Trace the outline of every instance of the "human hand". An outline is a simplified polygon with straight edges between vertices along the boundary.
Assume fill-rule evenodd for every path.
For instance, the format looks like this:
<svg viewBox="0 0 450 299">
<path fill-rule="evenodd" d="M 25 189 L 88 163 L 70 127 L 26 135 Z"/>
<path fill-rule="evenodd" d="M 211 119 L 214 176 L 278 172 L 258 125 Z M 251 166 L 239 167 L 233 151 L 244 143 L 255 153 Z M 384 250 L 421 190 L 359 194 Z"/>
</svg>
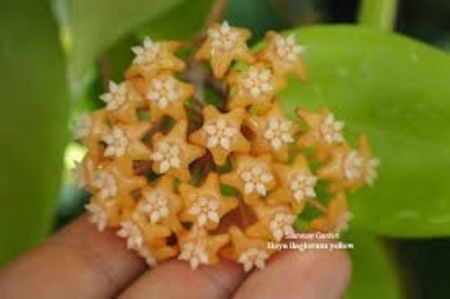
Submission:
<svg viewBox="0 0 450 299">
<path fill-rule="evenodd" d="M 317 299 L 340 298 L 348 285 L 350 274 L 350 265 L 347 255 L 342 251 L 332 251 L 310 250 L 302 252 L 289 250 L 278 253 L 268 262 L 265 269 L 245 274 L 239 265 L 224 261 L 214 266 L 203 266 L 193 271 L 186 262 L 175 260 L 166 261 L 151 269 L 147 268 L 143 260 L 125 247 L 124 242 L 111 231 L 100 233 L 87 221 L 87 217 L 83 216 L 56 234 L 41 246 L 12 263 L 0 272 L 0 298 L 34 298 L 52 299 L 57 298 L 112 298 L 116 297 L 129 299 L 150 298 L 234 298 L 257 299 L 272 298 L 313 298 Z"/>
</svg>

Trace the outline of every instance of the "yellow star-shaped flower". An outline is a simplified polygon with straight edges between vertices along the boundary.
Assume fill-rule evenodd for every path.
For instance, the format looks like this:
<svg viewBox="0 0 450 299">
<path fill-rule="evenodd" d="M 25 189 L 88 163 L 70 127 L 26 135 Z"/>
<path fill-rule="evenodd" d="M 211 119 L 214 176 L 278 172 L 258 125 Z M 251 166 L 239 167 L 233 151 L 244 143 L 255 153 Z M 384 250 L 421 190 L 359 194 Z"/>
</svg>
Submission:
<svg viewBox="0 0 450 299">
<path fill-rule="evenodd" d="M 352 217 L 352 215 L 349 211 L 347 201 L 344 193 L 338 193 L 337 196 L 329 201 L 326 215 L 312 220 L 309 225 L 309 229 L 315 231 L 319 231 L 328 232 L 333 231 L 340 232 L 346 230 L 348 226 L 348 223 Z"/>
<path fill-rule="evenodd" d="M 260 112 L 264 112 L 271 107 L 272 100 L 277 91 L 279 91 L 283 84 L 283 81 L 279 79 L 275 76 L 270 68 L 261 63 L 258 63 L 254 65 L 250 65 L 248 69 L 244 71 L 231 72 L 227 79 L 227 80 L 230 85 L 230 96 L 229 105 L 230 109 L 241 108 L 245 108 L 249 105 Z"/>
<path fill-rule="evenodd" d="M 251 204 L 262 197 L 264 197 L 276 186 L 276 180 L 272 165 L 272 157 L 269 155 L 263 155 L 255 157 L 244 155 L 239 155 L 236 159 L 236 169 L 229 173 L 222 175 L 220 179 L 223 184 L 229 185 L 239 190 L 247 204 Z"/>
<path fill-rule="evenodd" d="M 151 78 L 159 72 L 162 71 L 182 71 L 185 67 L 185 62 L 174 55 L 175 51 L 181 48 L 182 44 L 179 42 L 171 41 L 155 42 L 146 36 L 142 46 L 138 46 L 131 48 L 135 56 L 132 64 L 126 73 L 127 80 L 139 77 Z"/>
<path fill-rule="evenodd" d="M 130 82 L 125 81 L 127 96 L 127 100 L 121 106 L 116 109 L 109 111 L 108 116 L 111 122 L 119 122 L 127 124 L 131 124 L 137 122 L 138 122 L 137 109 L 145 106 L 145 98 L 135 89 L 134 85 Z"/>
<path fill-rule="evenodd" d="M 157 244 L 153 244 L 156 242 L 150 242 L 146 240 L 145 245 L 136 252 L 143 258 L 144 258 L 149 266 L 155 266 L 157 262 L 164 261 L 174 257 L 179 253 L 177 247 L 173 246 L 166 245 L 166 238 L 160 240 Z M 146 231 L 153 229 L 147 226 Z"/>
<path fill-rule="evenodd" d="M 144 241 L 149 245 L 153 247 L 157 247 L 165 243 L 164 239 L 170 236 L 171 232 L 169 228 L 163 225 L 150 222 L 147 221 L 143 218 L 139 218 L 135 217 L 130 221 L 138 227 L 142 233 Z"/>
<path fill-rule="evenodd" d="M 161 224 L 177 234 L 181 233 L 183 229 L 178 219 L 178 215 L 182 208 L 183 203 L 180 197 L 174 192 L 173 188 L 174 178 L 167 175 L 166 176 L 162 176 L 155 186 L 147 186 L 141 190 L 142 195 L 137 205 L 136 211 L 132 218 L 139 219 L 145 223 Z"/>
<path fill-rule="evenodd" d="M 285 237 L 290 236 L 295 233 L 294 226 L 296 215 L 285 205 L 275 205 L 269 206 L 262 204 L 252 206 L 257 217 L 257 221 L 246 229 L 246 235 L 253 238 L 259 238 L 267 240 L 273 240 L 278 242 L 284 239 Z"/>
<path fill-rule="evenodd" d="M 146 133 L 150 130 L 151 124 L 147 122 L 138 122 L 140 123 L 124 125 L 122 124 L 117 124 L 109 128 L 108 132 L 102 135 L 102 140 L 105 144 L 105 148 L 103 154 L 104 156 L 112 159 L 125 157 L 132 160 L 147 160 L 150 154 L 150 150 L 142 141 L 142 139 Z"/>
<path fill-rule="evenodd" d="M 99 167 L 97 163 L 97 160 L 95 156 L 88 152 L 83 158 L 80 163 L 75 162 L 75 167 L 73 170 L 79 187 L 87 190 L 92 193 L 94 189 L 92 182 L 95 176 L 96 172 Z"/>
<path fill-rule="evenodd" d="M 120 227 L 117 233 L 118 236 L 126 239 L 126 244 L 129 249 L 134 249 L 141 257 L 145 258 L 148 265 L 153 266 L 159 261 L 168 259 L 177 255 L 178 251 L 176 247 L 167 245 L 166 238 L 170 236 L 171 232 L 168 228 L 162 225 L 147 222 L 142 219 L 137 218 L 131 219 L 129 218 L 123 221 L 119 224 Z"/>
<path fill-rule="evenodd" d="M 278 164 L 274 164 L 274 168 L 281 186 L 273 192 L 268 200 L 269 204 L 290 203 L 292 208 L 297 214 L 301 212 L 306 201 L 315 198 L 316 194 L 314 189 L 317 181 L 317 179 L 311 172 L 306 157 L 298 153 L 292 165 Z"/>
<path fill-rule="evenodd" d="M 267 248 L 267 241 L 259 239 L 251 238 L 247 237 L 239 228 L 233 226 L 229 230 L 230 237 L 232 245 L 230 254 L 228 258 L 232 259 L 232 260 L 242 264 L 245 272 L 250 272 L 253 268 L 264 269 L 266 262 L 269 258 L 274 252 Z"/>
<path fill-rule="evenodd" d="M 222 114 L 213 105 L 208 105 L 203 109 L 204 122 L 203 127 L 189 136 L 189 140 L 193 143 L 207 148 L 211 153 L 216 164 L 221 165 L 225 162 L 230 153 L 246 153 L 250 151 L 250 145 L 241 132 L 241 125 L 246 112 L 242 109 L 235 109 L 228 113 Z"/>
<path fill-rule="evenodd" d="M 298 109 L 296 112 L 300 119 L 306 123 L 307 129 L 305 133 L 300 136 L 296 144 L 299 148 L 306 148 L 310 147 L 314 148 L 314 157 L 318 162 L 325 160 L 334 146 L 344 143 L 345 141 L 342 132 L 344 125 L 343 121 L 337 121 L 329 110 L 323 107 L 317 114 L 304 109 Z"/>
<path fill-rule="evenodd" d="M 146 185 L 146 178 L 139 176 L 134 176 L 129 173 L 129 168 L 123 166 L 125 165 L 119 162 L 114 161 L 106 164 L 101 169 L 96 169 L 94 174 L 90 174 L 91 180 L 90 185 L 93 189 L 88 190 L 106 201 L 119 200 L 120 202 L 120 197 Z"/>
<path fill-rule="evenodd" d="M 108 209 L 109 218 L 109 223 L 115 224 L 119 223 L 122 219 L 126 218 L 131 214 L 135 207 L 135 200 L 132 195 L 132 192 L 146 185 L 146 179 L 143 177 L 133 176 L 123 172 L 121 163 L 110 162 L 102 167 L 101 169 L 89 170 L 95 172 L 89 174 L 90 181 L 86 185 L 87 190 L 93 195 L 92 203 L 100 205 Z"/>
<path fill-rule="evenodd" d="M 155 123 L 159 121 L 162 116 L 167 115 L 177 120 L 186 118 L 186 115 L 184 107 L 184 102 L 194 94 L 194 86 L 180 81 L 174 78 L 170 72 L 164 72 L 149 80 L 148 87 L 146 94 L 146 98 L 150 104 L 150 113 L 152 122 Z"/>
<path fill-rule="evenodd" d="M 215 229 L 219 225 L 221 217 L 223 216 L 238 206 L 238 199 L 231 197 L 225 197 L 221 195 L 219 180 L 218 174 L 210 173 L 201 187 L 195 187 L 189 184 L 183 183 L 180 185 L 179 190 L 184 202 L 184 209 L 180 216 L 182 221 L 190 222 L 200 227 L 203 227 L 208 230 Z"/>
<path fill-rule="evenodd" d="M 302 55 L 303 49 L 297 42 L 294 34 L 291 34 L 285 37 L 273 31 L 269 31 L 266 35 L 267 45 L 257 54 L 258 58 L 271 64 L 275 72 L 280 76 L 290 73 L 295 73 L 301 81 L 307 81 L 307 76 L 303 61 Z"/>
<path fill-rule="evenodd" d="M 106 201 L 98 196 L 93 196 L 90 200 L 89 204 L 85 205 L 85 208 L 90 214 L 89 220 L 96 225 L 99 231 L 103 231 L 106 227 L 117 227 L 121 221 L 127 219 L 132 208 L 131 207 L 134 200 L 130 194 L 124 194 L 121 198 L 120 203 L 115 201 Z"/>
<path fill-rule="evenodd" d="M 166 174 L 174 176 L 184 182 L 188 181 L 191 177 L 191 174 L 189 170 L 189 164 L 206 153 L 203 148 L 190 144 L 186 141 L 187 137 L 187 120 L 180 120 L 172 129 L 168 135 L 162 135 L 161 133 L 155 134 L 152 141 L 153 145 L 153 151 L 149 159 L 153 161 L 152 167 L 154 172 L 158 174 Z"/>
<path fill-rule="evenodd" d="M 84 115 L 79 122 L 76 134 L 77 136 L 89 150 L 89 154 L 93 157 L 96 162 L 99 162 L 101 155 L 102 157 L 103 149 L 101 143 L 101 136 L 107 132 L 108 132 L 107 113 L 104 109 L 101 109 L 96 111 L 89 115 Z"/>
<path fill-rule="evenodd" d="M 375 183 L 374 182 L 377 177 L 377 169 L 380 162 L 379 158 L 372 156 L 372 152 L 369 145 L 367 138 L 364 134 L 359 134 L 359 148 L 360 154 L 363 159 L 363 168 L 362 175 L 365 183 L 371 186 Z"/>
<path fill-rule="evenodd" d="M 229 242 L 229 238 L 228 234 L 209 235 L 207 231 L 194 225 L 194 227 L 186 234 L 179 238 L 180 249 L 180 253 L 178 257 L 179 260 L 183 260 L 189 263 L 192 269 L 196 269 L 201 265 L 212 265 L 219 262 L 218 251 Z"/>
<path fill-rule="evenodd" d="M 259 116 L 253 115 L 247 118 L 246 123 L 254 133 L 255 137 L 252 141 L 252 153 L 255 155 L 259 155 L 267 153 L 272 155 L 276 160 L 284 162 L 287 161 L 289 154 L 289 145 L 294 142 L 295 134 L 297 133 L 298 129 L 295 124 L 283 116 L 283 111 L 279 103 L 277 101 L 266 115 Z"/>
<path fill-rule="evenodd" d="M 378 164 L 378 159 L 372 158 L 370 149 L 366 138 L 364 135 L 360 135 L 359 140 L 359 146 L 358 150 L 351 149 L 349 145 L 345 143 L 333 149 L 331 153 L 331 158 L 329 162 L 317 170 L 317 173 L 320 178 L 331 181 L 328 191 L 332 193 L 347 190 L 351 192 L 355 191 L 365 183 L 371 184 L 375 178 L 376 174 L 376 168 Z"/>
<path fill-rule="evenodd" d="M 206 40 L 196 54 L 195 58 L 198 60 L 210 60 L 211 65 L 213 72 L 215 78 L 222 78 L 230 66 L 231 62 L 234 60 L 239 60 L 248 63 L 253 63 L 254 59 L 249 50 L 245 42 L 251 37 L 251 32 L 246 29 L 238 28 L 229 26 L 227 22 L 220 24 L 217 23 L 211 26 L 208 30 Z"/>
</svg>

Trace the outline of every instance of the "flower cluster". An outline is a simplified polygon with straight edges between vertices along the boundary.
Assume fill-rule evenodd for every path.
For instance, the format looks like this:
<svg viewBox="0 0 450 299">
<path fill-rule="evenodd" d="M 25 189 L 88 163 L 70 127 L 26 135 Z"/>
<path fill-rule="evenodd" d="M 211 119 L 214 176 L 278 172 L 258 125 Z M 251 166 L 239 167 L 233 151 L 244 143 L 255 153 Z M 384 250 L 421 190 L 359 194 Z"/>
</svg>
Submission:
<svg viewBox="0 0 450 299">
<path fill-rule="evenodd" d="M 214 79 L 227 86 L 227 93 L 221 106 L 205 105 L 201 110 L 189 109 L 195 93 L 194 85 L 180 80 L 180 74 L 187 66 L 175 53 L 181 47 L 179 42 L 156 42 L 146 38 L 142 46 L 132 47 L 135 57 L 122 83 L 110 83 L 109 92 L 99 97 L 106 103 L 105 108 L 83 117 L 77 136 L 89 149 L 78 169 L 80 181 L 93 196 L 86 208 L 100 231 L 108 227 L 117 229 L 117 235 L 125 239 L 128 248 L 135 250 L 151 265 L 173 257 L 186 261 L 194 268 L 215 263 L 222 257 L 242 264 L 246 272 L 256 267 L 261 269 L 273 252 L 265 246 L 268 241 L 280 241 L 295 232 L 296 219 L 308 205 L 319 210 L 323 214 L 309 222 L 309 230 L 335 231 L 344 229 L 351 216 L 344 193 L 355 191 L 364 184 L 373 185 L 379 160 L 372 158 L 366 137 L 361 134 L 358 149 L 353 149 L 343 136 L 344 124 L 325 108 L 316 112 L 301 108 L 296 111 L 298 120 L 290 120 L 285 115 L 281 103 L 276 96 L 287 84 L 286 75 L 293 73 L 301 80 L 307 79 L 301 58 L 303 48 L 299 46 L 294 35 L 285 36 L 269 31 L 264 47 L 257 52 L 249 51 L 246 42 L 250 37 L 249 30 L 232 27 L 225 22 L 212 26 L 207 32 L 206 40 L 194 57 L 199 61 L 210 61 Z M 317 185 L 320 181 L 326 182 L 329 199 L 324 201 L 317 197 Z M 190 117 L 196 110 L 202 120 L 195 124 Z M 241 63 L 239 69 L 229 68 L 235 60 Z"/>
</svg>

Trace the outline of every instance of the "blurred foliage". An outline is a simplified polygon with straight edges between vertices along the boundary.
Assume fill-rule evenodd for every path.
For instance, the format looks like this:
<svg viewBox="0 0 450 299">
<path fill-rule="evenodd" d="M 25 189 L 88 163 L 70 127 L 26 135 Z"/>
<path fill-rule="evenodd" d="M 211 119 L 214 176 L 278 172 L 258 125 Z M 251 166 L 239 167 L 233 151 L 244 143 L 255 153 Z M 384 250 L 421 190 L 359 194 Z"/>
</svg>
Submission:
<svg viewBox="0 0 450 299">
<path fill-rule="evenodd" d="M 69 76 L 72 92 L 76 95 L 81 94 L 92 74 L 95 59 L 105 50 L 121 37 L 137 27 L 156 18 L 162 14 L 167 12 L 183 2 L 183 0 L 167 0 L 163 1 L 153 0 L 134 0 L 122 1 L 100 0 L 93 1 L 87 0 L 54 0 L 57 16 L 61 26 L 61 32 L 65 48 L 68 56 Z"/>
<path fill-rule="evenodd" d="M 362 2 L 361 1 L 358 17 L 358 24 L 371 28 L 380 29 L 383 31 L 391 31 L 395 25 L 395 21 L 397 16 L 397 12 L 398 0 L 367 0 Z"/>
<path fill-rule="evenodd" d="M 2 107 L 0 111 L 0 134 L 2 138 L 0 160 L 0 198 L 2 205 L 0 212 L 0 265 L 25 250 L 38 244 L 46 237 L 53 221 L 58 190 L 60 183 L 61 158 L 66 141 L 67 115 L 68 106 L 63 58 L 57 34 L 57 27 L 51 15 L 50 4 L 45 1 L 18 1 L 2 1 L 0 11 L 0 95 Z M 33 20 L 32 27 L 29 20 Z"/>
<path fill-rule="evenodd" d="M 393 257 L 388 255 L 385 246 L 376 238 L 367 234 L 366 232 L 357 232 L 353 231 L 349 235 L 345 237 L 345 241 L 352 242 L 355 248 L 349 252 L 352 262 L 352 280 L 347 291 L 346 299 L 393 299 L 402 297 L 402 293 L 399 278 L 393 262 Z"/>
</svg>

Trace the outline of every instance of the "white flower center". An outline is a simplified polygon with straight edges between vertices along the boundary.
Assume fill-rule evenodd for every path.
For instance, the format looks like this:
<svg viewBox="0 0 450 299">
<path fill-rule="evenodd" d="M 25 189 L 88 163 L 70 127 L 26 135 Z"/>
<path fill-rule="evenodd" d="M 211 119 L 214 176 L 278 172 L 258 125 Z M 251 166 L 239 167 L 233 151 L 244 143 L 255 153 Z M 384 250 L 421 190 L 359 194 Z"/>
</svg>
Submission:
<svg viewBox="0 0 450 299">
<path fill-rule="evenodd" d="M 207 135 L 207 148 L 221 147 L 229 151 L 234 136 L 238 133 L 238 130 L 230 125 L 223 119 L 220 119 L 212 123 L 204 126 L 204 129 Z"/>
<path fill-rule="evenodd" d="M 292 122 L 282 118 L 273 117 L 268 120 L 266 124 L 266 128 L 264 132 L 263 136 L 271 145 L 275 150 L 279 150 L 283 145 L 283 144 L 293 142 L 294 140 L 291 132 Z"/>
<path fill-rule="evenodd" d="M 109 110 L 114 110 L 120 107 L 121 106 L 126 102 L 127 98 L 127 89 L 125 83 L 117 84 L 110 80 L 109 85 L 109 93 L 104 94 L 100 96 L 100 99 L 106 103 L 106 109 Z"/>
<path fill-rule="evenodd" d="M 156 223 L 163 219 L 167 218 L 169 214 L 169 210 L 167 197 L 163 194 L 159 192 L 154 192 L 150 193 L 144 194 L 145 198 L 145 202 L 142 203 L 139 207 L 139 211 L 145 213 L 149 216 L 151 222 Z"/>
<path fill-rule="evenodd" d="M 123 238 L 127 238 L 127 248 L 137 250 L 141 248 L 143 243 L 143 236 L 138 226 L 137 226 L 133 223 L 129 221 L 125 221 L 125 222 L 120 223 L 120 230 L 118 230 L 117 235 Z"/>
<path fill-rule="evenodd" d="M 356 180 L 360 178 L 362 174 L 363 159 L 361 157 L 358 153 L 358 152 L 353 150 L 348 153 L 344 159 L 343 165 L 345 177 L 349 180 Z"/>
<path fill-rule="evenodd" d="M 172 168 L 179 168 L 181 163 L 180 158 L 181 151 L 178 145 L 165 142 L 159 142 L 157 147 L 157 151 L 152 154 L 151 155 L 150 159 L 159 163 L 160 173 L 165 173 Z"/>
<path fill-rule="evenodd" d="M 178 258 L 180 260 L 184 260 L 189 262 L 192 269 L 196 269 L 199 265 L 204 264 L 208 264 L 209 258 L 208 260 L 208 255 L 206 251 L 204 243 L 198 238 L 197 240 L 193 241 L 186 242 L 182 245 L 181 252 Z"/>
<path fill-rule="evenodd" d="M 118 190 L 117 185 L 117 183 L 115 177 L 111 173 L 106 170 L 102 170 L 98 171 L 95 178 L 92 183 L 93 186 L 99 190 L 99 194 L 98 195 L 100 199 L 105 200 L 109 199 L 117 195 Z"/>
<path fill-rule="evenodd" d="M 269 256 L 270 255 L 266 252 L 260 249 L 256 248 L 250 248 L 240 254 L 239 258 L 239 262 L 243 265 L 245 273 L 246 272 L 250 271 L 253 267 L 255 267 L 259 269 L 263 269 L 265 266 L 265 262 Z"/>
<path fill-rule="evenodd" d="M 274 215 L 274 216 L 270 222 L 269 225 L 272 235 L 276 241 L 280 241 L 281 240 L 286 236 L 288 236 L 294 234 L 294 230 L 292 226 L 295 220 L 295 216 L 293 214 L 286 212 L 279 212 Z"/>
<path fill-rule="evenodd" d="M 157 58 L 160 52 L 160 46 L 158 43 L 154 42 L 149 38 L 145 37 L 143 45 L 143 47 L 138 46 L 136 47 L 132 47 L 132 52 L 136 55 L 133 61 L 135 63 L 142 65 L 153 63 Z"/>
<path fill-rule="evenodd" d="M 291 35 L 290 35 L 286 37 L 278 36 L 275 41 L 276 53 L 278 57 L 282 60 L 284 60 L 291 63 L 296 61 L 301 53 L 303 52 L 303 48 L 297 44 L 295 37 L 292 33 Z"/>
<path fill-rule="evenodd" d="M 105 157 L 119 157 L 123 156 L 126 152 L 127 146 L 128 148 L 129 141 L 127 137 L 126 132 L 122 129 L 118 127 L 113 127 L 111 133 L 103 136 L 102 139 L 107 145 L 107 147 L 104 153 Z"/>
<path fill-rule="evenodd" d="M 86 113 L 82 115 L 76 127 L 75 133 L 75 137 L 76 139 L 80 139 L 87 136 L 90 132 L 92 124 L 92 122 L 88 114 Z"/>
<path fill-rule="evenodd" d="M 265 95 L 270 92 L 274 89 L 273 80 L 273 76 L 272 72 L 268 69 L 259 69 L 253 66 L 250 66 L 243 82 L 243 85 L 253 98 L 257 98 Z"/>
<path fill-rule="evenodd" d="M 353 214 L 350 212 L 348 211 L 344 213 L 338 220 L 335 227 L 335 232 L 337 232 L 339 233 L 347 230 L 349 225 L 349 223 L 353 217 Z"/>
<path fill-rule="evenodd" d="M 274 180 L 272 173 L 267 168 L 262 165 L 254 165 L 251 167 L 249 167 L 240 173 L 240 177 L 244 182 L 244 192 L 246 195 L 251 193 L 256 192 L 263 196 L 265 196 L 267 192 L 268 184 Z"/>
<path fill-rule="evenodd" d="M 212 28 L 208 30 L 208 36 L 211 40 L 211 55 L 213 55 L 218 51 L 230 51 L 233 47 L 238 39 L 238 35 L 237 31 L 233 30 L 225 20 L 217 30 Z"/>
<path fill-rule="evenodd" d="M 149 100 L 154 102 L 162 109 L 166 108 L 171 102 L 178 100 L 179 96 L 176 89 L 176 84 L 174 79 L 170 77 L 166 79 L 152 79 L 149 90 L 147 94 L 147 97 Z"/>
<path fill-rule="evenodd" d="M 219 216 L 218 212 L 219 206 L 219 200 L 213 196 L 199 196 L 191 195 L 190 199 L 192 203 L 191 207 L 188 209 L 187 213 L 191 215 L 196 217 L 197 223 L 199 227 L 203 226 L 209 221 L 215 223 L 219 223 Z"/>
<path fill-rule="evenodd" d="M 330 113 L 320 125 L 319 128 L 320 132 L 327 143 L 330 144 L 342 142 L 344 141 L 344 139 L 342 135 L 342 130 L 345 124 L 341 121 L 336 121 L 333 115 Z"/>
<path fill-rule="evenodd" d="M 143 258 L 145 259 L 146 263 L 150 266 L 155 266 L 157 263 L 155 256 L 146 248 L 142 246 L 137 249 L 138 254 Z"/>
<path fill-rule="evenodd" d="M 380 162 L 378 158 L 371 158 L 366 162 L 365 171 L 365 180 L 368 185 L 372 186 L 377 176 L 377 168 Z"/>
<path fill-rule="evenodd" d="M 107 223 L 107 217 L 106 212 L 102 206 L 97 204 L 90 203 L 86 205 L 85 204 L 85 209 L 90 213 L 89 220 L 91 222 L 95 224 L 96 224 L 97 228 L 99 231 L 103 231 L 106 227 Z"/>
<path fill-rule="evenodd" d="M 314 189 L 314 187 L 317 181 L 316 177 L 309 175 L 303 171 L 297 171 L 292 173 L 289 180 L 290 184 L 289 187 L 294 198 L 298 203 L 305 199 L 306 197 L 313 198 L 316 196 Z"/>
</svg>

